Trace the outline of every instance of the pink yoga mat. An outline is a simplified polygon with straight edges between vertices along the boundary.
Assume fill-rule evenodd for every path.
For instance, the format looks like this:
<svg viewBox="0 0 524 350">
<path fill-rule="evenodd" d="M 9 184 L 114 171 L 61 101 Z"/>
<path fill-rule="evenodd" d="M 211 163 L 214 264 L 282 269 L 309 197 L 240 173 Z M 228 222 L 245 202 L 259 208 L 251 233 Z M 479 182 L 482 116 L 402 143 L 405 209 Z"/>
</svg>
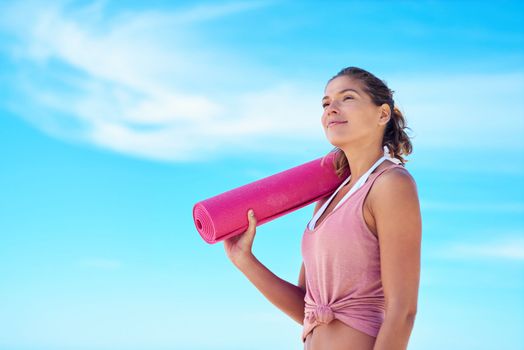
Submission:
<svg viewBox="0 0 524 350">
<path fill-rule="evenodd" d="M 249 225 L 247 213 L 250 207 L 254 210 L 258 226 L 306 206 L 332 193 L 350 173 L 340 178 L 336 175 L 333 162 L 335 153 L 331 152 L 325 156 L 256 181 L 228 191 L 196 203 L 193 208 L 193 219 L 198 232 L 207 243 L 213 244 L 246 231 Z M 320 162 L 325 158 L 322 166 Z"/>
</svg>

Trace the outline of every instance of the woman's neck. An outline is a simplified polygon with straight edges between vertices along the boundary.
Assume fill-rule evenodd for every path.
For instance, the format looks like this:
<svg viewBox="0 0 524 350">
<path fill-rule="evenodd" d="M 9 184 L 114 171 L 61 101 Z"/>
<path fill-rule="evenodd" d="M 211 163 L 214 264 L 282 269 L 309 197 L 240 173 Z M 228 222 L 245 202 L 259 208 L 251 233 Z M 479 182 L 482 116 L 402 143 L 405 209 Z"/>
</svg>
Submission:
<svg viewBox="0 0 524 350">
<path fill-rule="evenodd" d="M 363 174 L 369 170 L 384 154 L 384 150 L 381 148 L 377 148 L 374 146 L 370 147 L 357 149 L 355 148 L 350 149 L 346 148 L 342 148 L 342 150 L 345 154 L 348 160 L 351 177 L 350 181 L 348 183 L 354 184 L 357 180 L 361 178 Z"/>
</svg>

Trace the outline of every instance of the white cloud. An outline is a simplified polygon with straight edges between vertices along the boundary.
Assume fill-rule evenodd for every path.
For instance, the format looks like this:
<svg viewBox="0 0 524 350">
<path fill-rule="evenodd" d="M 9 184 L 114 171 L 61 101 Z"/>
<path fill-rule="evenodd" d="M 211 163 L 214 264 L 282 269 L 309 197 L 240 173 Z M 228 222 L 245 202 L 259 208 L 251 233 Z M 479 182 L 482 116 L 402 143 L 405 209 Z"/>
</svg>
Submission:
<svg viewBox="0 0 524 350">
<path fill-rule="evenodd" d="M 20 36 L 19 54 L 32 61 L 31 67 L 37 73 L 17 77 L 17 85 L 29 99 L 44 109 L 54 111 L 55 115 L 44 118 L 40 107 L 27 111 L 27 107 L 16 104 L 11 107 L 47 132 L 60 138 L 71 138 L 71 119 L 77 119 L 82 130 L 74 133 L 80 140 L 120 152 L 156 159 L 176 160 L 191 159 L 195 154 L 209 153 L 222 147 L 250 149 L 265 148 L 261 143 L 250 143 L 254 138 L 284 135 L 292 130 L 303 137 L 318 131 L 319 118 L 311 118 L 313 98 L 308 90 L 304 91 L 292 83 L 278 81 L 273 87 L 257 91 L 241 90 L 224 93 L 220 91 L 222 83 L 248 75 L 236 66 L 235 59 L 226 53 L 208 51 L 203 44 L 195 52 L 187 42 L 193 40 L 206 41 L 184 27 L 196 21 L 252 9 L 263 4 L 254 2 L 249 4 L 234 4 L 198 6 L 181 13 L 130 13 L 117 19 L 112 26 L 82 22 L 59 7 L 22 9 L 27 10 L 36 22 L 32 26 L 22 22 L 11 24 Z M 218 86 L 213 92 L 198 91 L 194 86 L 205 85 L 206 80 Z M 54 71 L 49 67 L 54 59 L 70 68 Z M 164 29 L 177 35 L 159 40 Z M 20 8 L 11 8 L 12 17 L 19 17 Z M 106 28 L 106 32 L 100 33 L 99 27 Z M 250 73 L 251 78 L 256 79 L 256 74 Z"/>
<path fill-rule="evenodd" d="M 482 213 L 486 212 L 509 213 L 524 213 L 524 203 L 518 202 L 467 202 L 435 201 L 421 200 L 421 210 L 456 212 L 458 211 L 463 212 L 475 212 Z"/>
<path fill-rule="evenodd" d="M 515 235 L 500 237 L 500 234 L 494 233 L 497 237 L 491 240 L 480 242 L 476 241 L 451 243 L 445 246 L 436 249 L 430 254 L 439 258 L 452 259 L 502 259 L 516 261 L 524 261 L 524 232 L 521 232 Z"/>
<path fill-rule="evenodd" d="M 320 125 L 320 98 L 324 82 L 292 81 L 272 70 L 277 68 L 255 66 L 240 52 L 209 45 L 203 24 L 264 6 L 267 2 L 244 2 L 208 5 L 165 11 L 121 12 L 107 16 L 103 1 L 89 6 L 72 10 L 68 6 L 37 3 L 11 5 L 1 9 L 7 15 L 0 27 L 17 38 L 15 44 L 8 48 L 13 60 L 20 61 L 11 81 L 25 103 L 10 100 L 10 107 L 38 127 L 55 137 L 82 142 L 130 155 L 159 160 L 191 160 L 211 157 L 218 152 L 243 152 L 284 153 L 303 152 L 314 143 L 330 149 Z M 415 134 L 414 145 L 431 147 L 437 149 L 463 147 L 524 148 L 524 102 L 519 96 L 524 95 L 524 76 L 518 73 L 477 75 L 401 76 L 385 79 L 397 93 L 395 97 Z M 260 83 L 267 80 L 267 74 L 275 76 L 271 85 Z"/>
<path fill-rule="evenodd" d="M 524 131 L 524 72 L 511 72 L 509 73 L 462 74 L 421 75 L 393 77 L 387 80 L 399 98 L 401 110 L 405 113 L 410 127 L 415 131 L 417 144 L 437 149 L 451 149 L 458 147 L 467 149 L 488 147 L 502 150 L 506 148 L 520 149 L 524 148 L 524 140 L 521 136 Z"/>
</svg>

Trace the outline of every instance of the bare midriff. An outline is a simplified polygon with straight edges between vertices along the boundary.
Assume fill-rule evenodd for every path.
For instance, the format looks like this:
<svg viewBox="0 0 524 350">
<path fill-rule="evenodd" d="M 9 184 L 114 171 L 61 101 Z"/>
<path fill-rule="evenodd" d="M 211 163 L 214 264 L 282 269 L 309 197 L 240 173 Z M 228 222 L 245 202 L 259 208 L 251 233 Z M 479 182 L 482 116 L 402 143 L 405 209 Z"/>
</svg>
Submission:
<svg viewBox="0 0 524 350">
<path fill-rule="evenodd" d="M 346 325 L 338 319 L 335 319 L 328 324 L 321 324 L 314 328 L 307 336 L 304 343 L 304 350 L 371 350 L 373 349 L 376 338 Z"/>
</svg>

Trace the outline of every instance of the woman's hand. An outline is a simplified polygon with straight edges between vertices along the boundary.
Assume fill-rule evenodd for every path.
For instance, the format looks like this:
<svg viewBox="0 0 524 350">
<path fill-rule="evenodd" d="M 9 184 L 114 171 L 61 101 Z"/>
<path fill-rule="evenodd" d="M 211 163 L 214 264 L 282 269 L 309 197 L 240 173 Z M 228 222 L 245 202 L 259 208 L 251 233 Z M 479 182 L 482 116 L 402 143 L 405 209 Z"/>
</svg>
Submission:
<svg viewBox="0 0 524 350">
<path fill-rule="evenodd" d="M 230 260 L 236 265 L 243 259 L 249 257 L 252 253 L 252 247 L 254 239 L 256 232 L 256 225 L 257 221 L 254 215 L 254 212 L 251 208 L 248 212 L 248 220 L 249 224 L 248 228 L 244 233 L 230 237 L 224 241 L 224 247 L 227 255 Z"/>
</svg>

